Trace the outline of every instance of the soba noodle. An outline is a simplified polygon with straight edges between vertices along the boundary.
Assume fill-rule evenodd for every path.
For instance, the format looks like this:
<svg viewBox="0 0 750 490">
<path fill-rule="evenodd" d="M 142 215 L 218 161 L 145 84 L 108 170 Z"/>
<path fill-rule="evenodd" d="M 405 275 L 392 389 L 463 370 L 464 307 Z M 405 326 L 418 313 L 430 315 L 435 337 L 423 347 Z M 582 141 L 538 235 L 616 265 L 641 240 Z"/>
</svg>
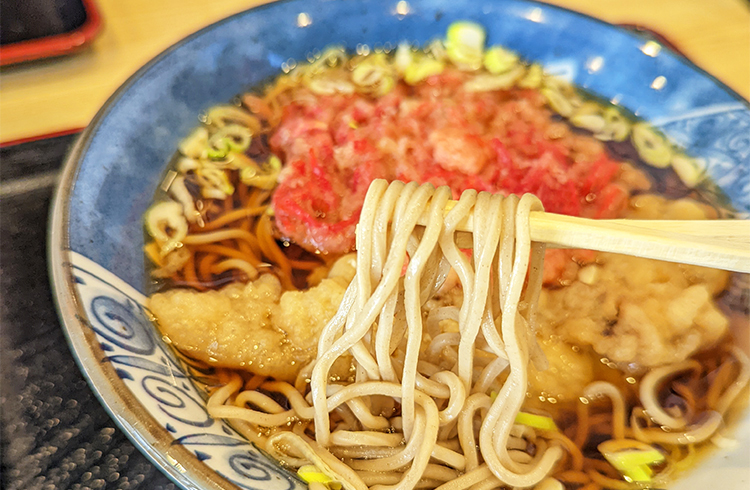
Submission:
<svg viewBox="0 0 750 490">
<path fill-rule="evenodd" d="M 266 383 L 267 390 L 284 392 L 292 407 L 289 411 L 263 400 L 250 403 L 271 413 L 222 406 L 226 391 L 237 390 L 237 386 L 228 386 L 212 394 L 208 409 L 213 416 L 238 418 L 263 426 L 282 426 L 292 419 L 313 420 L 315 439 L 293 432 L 279 432 L 268 439 L 266 450 L 288 464 L 317 462 L 321 470 L 349 489 L 365 489 L 373 471 L 386 471 L 398 475 L 372 488 L 415 488 L 423 478 L 452 482 L 445 488 L 464 488 L 488 478 L 497 486 L 531 487 L 545 478 L 564 454 L 557 437 L 543 443 L 544 435 L 526 427 L 535 441 L 536 454 L 528 453 L 524 438 L 513 434 L 522 428 L 514 422 L 525 398 L 529 352 L 533 350 L 535 306 L 540 286 L 544 245 L 529 242 L 529 211 L 541 209 L 541 203 L 531 195 L 505 197 L 471 190 L 464 192 L 456 206 L 443 214 L 452 192 L 446 187 L 377 180 L 369 188 L 357 230 L 357 270 L 338 311 L 322 332 L 309 383 L 310 405 L 288 385 Z M 419 369 L 424 356 L 424 304 L 439 291 L 450 268 L 457 270 L 464 298 L 458 317 L 458 355 L 456 365 L 448 369 Z M 471 213 L 475 224 L 472 247 L 473 261 L 456 244 L 456 226 Z M 331 383 L 331 368 L 338 359 L 349 355 L 356 369 L 354 384 Z M 390 419 L 371 411 L 381 397 L 390 397 L 400 404 L 400 416 Z M 361 456 L 350 458 L 347 470 L 330 454 L 345 446 L 358 447 Z M 482 366 L 475 363 L 475 347 L 480 340 L 495 360 Z M 332 424 L 330 413 L 339 410 L 348 412 L 349 418 Z M 457 472 L 467 472 L 457 480 Z M 249 399 L 235 400 L 244 405 Z"/>
</svg>

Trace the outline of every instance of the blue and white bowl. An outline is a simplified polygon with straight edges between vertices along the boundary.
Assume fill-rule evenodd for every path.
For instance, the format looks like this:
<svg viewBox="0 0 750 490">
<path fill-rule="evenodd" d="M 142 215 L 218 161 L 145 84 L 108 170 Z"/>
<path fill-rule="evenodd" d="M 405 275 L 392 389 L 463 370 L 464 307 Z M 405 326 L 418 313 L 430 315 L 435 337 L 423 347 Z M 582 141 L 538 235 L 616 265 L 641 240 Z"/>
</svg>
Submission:
<svg viewBox="0 0 750 490">
<path fill-rule="evenodd" d="M 142 219 L 178 142 L 198 123 L 198 114 L 279 73 L 287 59 L 304 59 L 310 51 L 336 43 L 352 49 L 358 44 L 385 45 L 407 40 L 421 44 L 444 33 L 448 24 L 457 19 L 476 20 L 488 28 L 488 43 L 505 45 L 561 76 L 649 120 L 705 164 L 711 178 L 745 217 L 750 213 L 750 107 L 746 101 L 682 57 L 635 34 L 573 12 L 525 0 L 423 0 L 397 1 L 289 0 L 253 9 L 203 29 L 164 52 L 132 76 L 98 113 L 69 156 L 55 200 L 49 236 L 51 277 L 62 323 L 79 364 L 102 403 L 130 439 L 173 480 L 185 488 L 218 488 L 231 482 L 245 489 L 286 490 L 305 487 L 296 477 L 284 471 L 224 423 L 208 417 L 200 383 L 178 361 L 149 320 L 144 304 L 145 285 Z M 737 429 L 738 448 L 714 454 L 675 488 L 705 488 L 720 480 L 723 489 L 746 488 L 749 476 L 750 421 L 746 418 Z"/>
</svg>

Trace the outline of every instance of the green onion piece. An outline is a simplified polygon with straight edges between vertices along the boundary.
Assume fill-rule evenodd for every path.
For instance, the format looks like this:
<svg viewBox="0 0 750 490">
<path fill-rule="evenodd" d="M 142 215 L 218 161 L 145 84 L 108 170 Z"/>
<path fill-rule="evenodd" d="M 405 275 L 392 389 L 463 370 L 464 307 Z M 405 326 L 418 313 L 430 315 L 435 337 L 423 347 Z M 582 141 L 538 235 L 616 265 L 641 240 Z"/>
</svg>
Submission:
<svg viewBox="0 0 750 490">
<path fill-rule="evenodd" d="M 281 161 L 276 155 L 271 155 L 268 161 L 261 170 L 254 162 L 252 164 L 242 168 L 240 171 L 240 178 L 243 183 L 249 186 L 267 190 L 273 189 L 277 183 L 279 173 L 281 169 Z"/>
<path fill-rule="evenodd" d="M 518 63 L 519 59 L 518 55 L 514 52 L 506 49 L 500 46 L 494 46 L 486 51 L 484 55 L 483 63 L 488 72 L 494 74 L 498 74 L 506 72 L 513 68 Z"/>
<path fill-rule="evenodd" d="M 216 159 L 224 158 L 228 153 L 233 152 L 239 153 L 245 151 L 249 146 L 252 140 L 252 133 L 249 128 L 236 124 L 230 124 L 221 128 L 214 133 L 208 141 L 208 147 L 206 153 L 209 158 Z"/>
<path fill-rule="evenodd" d="M 663 463 L 666 457 L 659 451 L 653 447 L 645 443 L 639 441 L 627 439 L 623 439 L 617 440 L 613 439 L 601 443 L 598 447 L 599 451 L 607 460 L 614 467 L 620 472 L 627 481 L 634 482 L 647 482 L 651 481 L 653 474 L 652 465 Z"/>
<path fill-rule="evenodd" d="M 412 50 L 410 44 L 401 42 L 398 46 L 395 53 L 393 60 L 393 64 L 396 70 L 399 74 L 403 75 L 407 69 L 413 62 L 414 58 L 414 54 Z"/>
<path fill-rule="evenodd" d="M 537 88 L 541 85 L 544 73 L 542 67 L 538 64 L 532 64 L 529 68 L 524 78 L 518 82 L 518 86 L 522 88 Z"/>
<path fill-rule="evenodd" d="M 151 206 L 147 211 L 145 215 L 145 221 L 146 229 L 150 236 L 153 237 L 159 247 L 161 256 L 163 257 L 173 250 L 181 246 L 181 241 L 186 237 L 188 230 L 188 224 L 183 212 L 183 205 L 174 201 L 163 201 Z"/>
<path fill-rule="evenodd" d="M 308 483 L 313 482 L 318 482 L 326 484 L 333 481 L 329 476 L 319 470 L 316 466 L 312 465 L 304 465 L 298 469 L 297 473 L 304 481 Z"/>
<path fill-rule="evenodd" d="M 190 134 L 179 143 L 178 148 L 180 153 L 186 156 L 194 158 L 199 158 L 206 147 L 208 143 L 209 137 L 208 131 L 205 127 L 201 126 L 192 131 Z"/>
<path fill-rule="evenodd" d="M 516 423 L 529 426 L 536 429 L 550 431 L 559 431 L 553 419 L 549 417 L 533 414 L 526 412 L 519 412 L 516 416 L 515 421 Z"/>
<path fill-rule="evenodd" d="M 445 66 L 443 62 L 428 57 L 424 57 L 408 66 L 404 74 L 404 80 L 407 84 L 414 85 L 431 76 L 439 74 L 444 70 Z"/>
<path fill-rule="evenodd" d="M 461 69 L 470 70 L 476 70 L 481 68 L 486 34 L 484 28 L 479 24 L 468 21 L 458 21 L 451 24 L 448 28 L 446 35 L 446 48 L 449 59 Z"/>
<path fill-rule="evenodd" d="M 333 479 L 321 471 L 314 465 L 304 465 L 298 469 L 297 475 L 308 484 L 313 483 L 319 483 L 332 490 L 340 490 L 342 487 L 341 483 Z"/>
<path fill-rule="evenodd" d="M 654 128 L 646 123 L 637 123 L 632 126 L 631 133 L 631 139 L 639 155 L 645 163 L 658 168 L 665 168 L 669 166 L 672 159 L 673 153 L 671 146 L 665 137 Z"/>
</svg>

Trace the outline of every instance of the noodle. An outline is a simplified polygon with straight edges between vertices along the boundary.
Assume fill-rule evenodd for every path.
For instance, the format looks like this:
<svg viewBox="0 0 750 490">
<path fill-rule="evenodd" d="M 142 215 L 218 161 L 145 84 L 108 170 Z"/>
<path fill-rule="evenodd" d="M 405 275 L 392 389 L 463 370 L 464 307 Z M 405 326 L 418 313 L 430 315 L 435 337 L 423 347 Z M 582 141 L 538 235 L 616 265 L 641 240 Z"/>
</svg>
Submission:
<svg viewBox="0 0 750 490">
<path fill-rule="evenodd" d="M 533 308 L 518 309 L 530 259 L 540 260 L 540 253 L 529 253 L 528 213 L 540 205 L 527 196 L 520 200 L 467 191 L 452 210 L 443 215 L 450 194 L 448 189 L 375 180 L 369 189 L 357 231 L 358 254 L 357 271 L 339 310 L 320 335 L 318 357 L 312 369 L 309 387 L 314 409 L 315 438 L 319 446 L 394 446 L 405 440 L 404 448 L 395 454 L 348 461 L 350 466 L 359 471 L 395 471 L 404 468 L 398 488 L 413 488 L 422 477 L 430 458 L 456 470 L 474 471 L 480 463 L 475 449 L 473 415 L 478 410 L 488 411 L 478 435 L 481 455 L 491 473 L 503 484 L 529 487 L 542 480 L 562 454 L 561 448 L 538 440 L 536 457 L 519 450 L 508 451 L 510 431 L 524 397 L 530 337 L 525 333 Z M 459 336 L 442 337 L 459 343 L 458 374 L 444 369 L 427 375 L 420 373 L 420 353 L 423 336 L 422 306 L 439 288 L 443 278 L 434 272 L 440 263 L 449 263 L 469 285 L 464 285 L 464 306 L 459 314 Z M 401 401 L 400 434 L 387 434 L 353 430 L 351 422 L 345 431 L 332 426 L 330 412 L 345 402 L 362 426 L 383 428 L 379 418 L 373 419 L 367 413 L 368 398 L 375 394 L 389 396 Z M 476 390 L 474 349 L 477 341 L 499 315 L 502 333 L 487 346 L 497 358 L 485 366 L 477 392 L 467 399 L 466 392 Z M 329 382 L 330 366 L 348 351 L 358 364 L 357 383 L 345 386 Z M 474 267 L 455 245 L 455 226 L 472 212 L 476 229 L 473 235 Z M 487 391 L 505 369 L 510 373 L 495 401 L 490 403 Z M 457 452 L 438 444 L 439 428 L 445 436 L 455 433 Z M 405 327 L 394 320 L 393 310 L 403 308 Z M 512 212 L 516 219 L 503 218 L 507 226 L 501 229 L 490 224 L 500 222 L 506 212 Z M 539 274 L 541 267 L 537 262 L 531 266 L 531 275 Z M 443 410 L 437 410 L 436 400 L 447 400 Z M 434 354 L 448 346 L 436 344 Z M 529 285 L 542 285 L 531 277 Z M 366 340 L 374 338 L 374 347 Z M 510 270 L 511 277 L 501 275 Z"/>
</svg>

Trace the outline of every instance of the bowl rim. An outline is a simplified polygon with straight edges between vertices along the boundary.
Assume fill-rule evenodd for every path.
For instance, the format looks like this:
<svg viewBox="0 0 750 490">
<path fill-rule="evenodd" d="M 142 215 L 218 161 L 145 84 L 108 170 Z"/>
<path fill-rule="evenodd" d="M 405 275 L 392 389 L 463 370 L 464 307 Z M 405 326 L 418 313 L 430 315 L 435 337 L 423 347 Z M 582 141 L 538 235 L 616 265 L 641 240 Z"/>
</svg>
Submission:
<svg viewBox="0 0 750 490">
<path fill-rule="evenodd" d="M 126 436 L 158 469 L 179 486 L 186 489 L 222 489 L 236 486 L 200 461 L 194 454 L 174 442 L 172 435 L 150 415 L 137 398 L 117 375 L 111 364 L 87 360 L 104 358 L 104 353 L 90 329 L 85 328 L 85 313 L 72 279 L 70 256 L 71 252 L 68 233 L 70 198 L 84 157 L 101 123 L 132 85 L 174 51 L 193 40 L 228 23 L 255 11 L 272 10 L 279 4 L 299 3 L 300 7 L 305 5 L 304 0 L 276 0 L 235 13 L 208 25 L 180 39 L 152 58 L 126 79 L 108 98 L 77 138 L 65 157 L 60 178 L 54 190 L 50 208 L 47 231 L 48 276 L 59 321 L 75 360 L 90 388 L 108 414 Z M 650 36 L 627 27 L 611 23 L 582 12 L 536 0 L 513 0 L 543 9 L 560 12 L 583 21 L 596 23 L 625 34 L 637 40 L 651 40 Z M 680 52 L 660 43 L 669 53 L 691 69 L 710 80 L 723 91 L 750 109 L 750 102 L 730 87 L 695 63 Z"/>
</svg>

